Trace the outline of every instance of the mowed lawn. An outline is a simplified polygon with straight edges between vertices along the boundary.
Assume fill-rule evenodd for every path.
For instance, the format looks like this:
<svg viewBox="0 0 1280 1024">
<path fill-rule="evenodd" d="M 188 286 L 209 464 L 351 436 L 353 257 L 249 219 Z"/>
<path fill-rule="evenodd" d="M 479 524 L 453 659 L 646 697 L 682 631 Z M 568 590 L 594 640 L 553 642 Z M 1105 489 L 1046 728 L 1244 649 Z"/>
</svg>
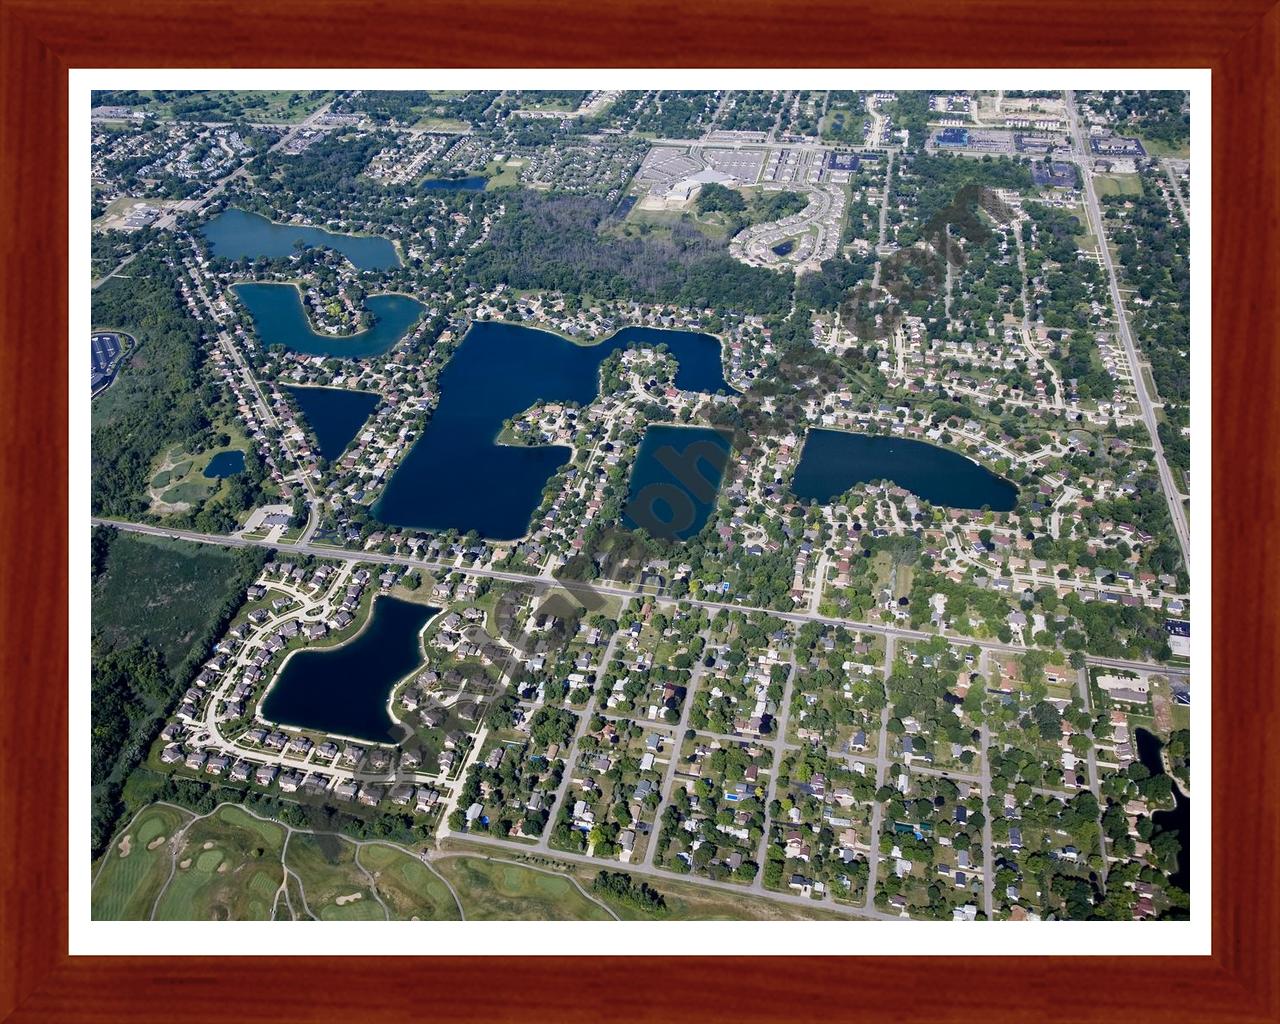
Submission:
<svg viewBox="0 0 1280 1024">
<path fill-rule="evenodd" d="M 224 805 L 208 817 L 195 822 L 188 828 L 176 853 L 176 871 L 156 906 L 156 920 L 270 920 L 276 893 L 283 879 L 281 851 L 285 835 L 284 827 L 257 819 L 236 806 Z"/>
<path fill-rule="evenodd" d="M 1130 174 L 1118 175 L 1095 175 L 1093 180 L 1095 190 L 1098 196 L 1142 195 L 1142 187 L 1140 175 Z"/>
<path fill-rule="evenodd" d="M 173 862 L 169 841 L 191 818 L 191 814 L 170 806 L 153 805 L 144 809 L 115 840 L 105 853 L 91 890 L 91 915 L 93 920 L 146 920 L 171 873 Z"/>
<path fill-rule="evenodd" d="M 137 639 L 146 639 L 163 654 L 167 667 L 176 668 L 189 655 L 191 644 L 205 632 L 234 593 L 237 576 L 231 549 L 119 531 L 110 545 L 104 570 L 94 584 L 92 594 L 92 624 L 109 647 L 128 645 Z"/>
<path fill-rule="evenodd" d="M 387 914 L 375 896 L 370 877 L 355 860 L 355 844 L 338 835 L 326 834 L 292 833 L 285 854 L 285 864 L 300 879 L 305 897 L 306 911 L 294 903 L 294 911 L 303 917 L 308 910 L 312 917 L 321 920 L 385 920 Z"/>
<path fill-rule="evenodd" d="M 358 852 L 358 863 L 373 876 L 375 884 L 393 920 L 457 920 L 459 916 L 457 904 L 444 883 L 433 871 L 416 858 L 401 850 L 387 845 L 362 845 Z"/>
<path fill-rule="evenodd" d="M 433 861 L 433 865 L 453 886 L 462 904 L 468 920 L 613 920 L 607 911 L 581 894 L 569 878 L 546 874 L 513 864 L 459 855 Z"/>
</svg>

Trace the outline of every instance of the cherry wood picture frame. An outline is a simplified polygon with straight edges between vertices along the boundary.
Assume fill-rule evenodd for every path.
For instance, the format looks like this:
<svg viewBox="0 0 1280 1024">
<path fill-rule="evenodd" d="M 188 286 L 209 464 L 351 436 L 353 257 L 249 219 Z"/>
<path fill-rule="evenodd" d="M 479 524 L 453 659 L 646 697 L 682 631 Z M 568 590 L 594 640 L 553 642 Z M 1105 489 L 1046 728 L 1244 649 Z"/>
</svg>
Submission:
<svg viewBox="0 0 1280 1024">
<path fill-rule="evenodd" d="M 5 258 L 0 283 L 0 438 L 0 918 L 0 1021 L 270 1021 L 311 1019 L 509 1021 L 858 1019 L 908 1021 L 1280 1021 L 1277 775 L 1277 540 L 1280 451 L 1277 224 L 1280 219 L 1280 8 L 1270 0 L 1077 0 L 1073 3 L 963 0 L 660 2 L 541 0 L 458 3 L 350 0 L 182 2 L 158 0 L 0 0 L 0 240 Z M 68 710 L 67 503 L 67 72 L 76 67 L 464 67 L 1209 67 L 1213 77 L 1213 654 L 1213 906 L 1191 908 L 1213 919 L 1211 957 L 963 957 L 971 929 L 956 927 L 955 957 L 834 957 L 754 961 L 664 954 L 690 947 L 648 930 L 639 958 L 187 957 L 69 957 L 67 950 L 67 714 Z M 1071 936 L 1087 954 L 1087 930 Z"/>
</svg>

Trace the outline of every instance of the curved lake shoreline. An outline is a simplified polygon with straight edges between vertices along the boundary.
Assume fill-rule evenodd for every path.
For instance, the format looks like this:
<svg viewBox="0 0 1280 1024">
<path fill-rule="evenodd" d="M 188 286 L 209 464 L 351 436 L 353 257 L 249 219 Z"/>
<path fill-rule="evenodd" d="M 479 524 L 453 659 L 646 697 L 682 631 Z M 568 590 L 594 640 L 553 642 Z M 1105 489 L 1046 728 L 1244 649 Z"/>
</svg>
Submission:
<svg viewBox="0 0 1280 1024">
<path fill-rule="evenodd" d="M 308 247 L 325 248 L 338 252 L 359 270 L 388 270 L 400 268 L 402 262 L 393 242 L 385 236 L 335 233 L 316 226 L 281 223 L 236 207 L 230 207 L 207 221 L 199 230 L 208 243 L 211 255 L 231 260 L 287 257 L 294 252 L 295 243 L 300 241 Z"/>
<path fill-rule="evenodd" d="M 857 485 L 887 479 L 937 506 L 964 509 L 988 508 L 1003 513 L 1017 507 L 1018 487 L 965 455 L 937 445 L 891 435 L 876 435 L 824 428 L 810 428 L 790 487 L 798 499 L 826 504 Z"/>
<path fill-rule="evenodd" d="M 540 401 L 589 404 L 599 395 L 599 366 L 612 353 L 629 347 L 666 345 L 677 362 L 676 387 L 710 394 L 730 388 L 723 374 L 721 342 L 713 335 L 642 327 L 625 327 L 599 342 L 583 345 L 552 332 L 498 321 L 475 321 L 439 377 L 440 402 L 429 423 L 390 480 L 372 511 L 383 523 L 415 529 L 471 531 L 493 540 L 512 540 L 527 533 L 532 516 L 541 501 L 543 487 L 571 456 L 569 447 L 499 445 L 496 441 L 506 420 L 520 415 Z"/>
<path fill-rule="evenodd" d="M 384 595 L 376 595 L 363 626 L 352 637 L 330 648 L 298 648 L 285 659 L 259 704 L 261 717 L 269 722 L 372 742 L 394 742 L 394 722 L 387 708 L 393 687 L 423 664 L 422 631 L 441 609 Z"/>
<path fill-rule="evenodd" d="M 684 540 L 694 536 L 702 530 L 715 506 L 720 485 L 730 456 L 731 442 L 727 432 L 704 426 L 656 423 L 648 426 L 639 446 L 629 479 L 627 500 L 623 510 L 623 527 L 644 529 L 653 537 Z"/>
<path fill-rule="evenodd" d="M 233 449 L 216 453 L 203 470 L 203 476 L 210 479 L 234 476 L 244 471 L 245 465 L 245 451 L 238 449 Z"/>
<path fill-rule="evenodd" d="M 1176 872 L 1170 875 L 1169 882 L 1190 893 L 1190 797 L 1181 790 L 1176 777 L 1165 770 L 1164 744 L 1157 735 L 1141 727 L 1135 727 L 1133 731 L 1140 762 L 1154 775 L 1169 775 L 1172 785 L 1174 804 L 1172 809 L 1154 810 L 1151 815 L 1152 822 L 1158 830 L 1178 832 L 1180 844 Z"/>
<path fill-rule="evenodd" d="M 381 355 L 393 348 L 415 326 L 425 310 L 424 306 L 414 298 L 400 293 L 383 293 L 367 296 L 365 305 L 374 318 L 372 326 L 358 333 L 346 335 L 327 335 L 314 331 L 303 302 L 303 291 L 296 282 L 239 282 L 230 287 L 250 313 L 264 348 L 278 343 L 301 354 L 349 358 L 361 358 Z"/>
<path fill-rule="evenodd" d="M 289 394 L 299 409 L 301 416 L 315 436 L 320 455 L 331 462 L 339 458 L 361 430 L 381 400 L 378 393 L 333 387 L 306 385 L 280 385 L 281 389 Z"/>
</svg>

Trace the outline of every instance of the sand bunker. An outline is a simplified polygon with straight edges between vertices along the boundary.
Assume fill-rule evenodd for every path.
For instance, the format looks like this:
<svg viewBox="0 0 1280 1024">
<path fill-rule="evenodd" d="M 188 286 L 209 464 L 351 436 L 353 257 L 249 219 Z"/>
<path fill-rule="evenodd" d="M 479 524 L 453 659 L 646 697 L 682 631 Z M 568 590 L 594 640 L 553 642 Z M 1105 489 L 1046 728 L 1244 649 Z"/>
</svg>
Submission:
<svg viewBox="0 0 1280 1024">
<path fill-rule="evenodd" d="M 147 850 L 154 850 L 165 842 L 166 837 L 162 835 L 157 837 L 147 844 Z"/>
<path fill-rule="evenodd" d="M 124 858 L 130 854 L 132 847 L 132 839 L 131 835 L 125 835 L 118 845 L 119 857 Z"/>
<path fill-rule="evenodd" d="M 212 849 L 214 845 L 214 842 L 210 840 L 205 842 L 202 847 L 202 849 L 207 850 Z"/>
<path fill-rule="evenodd" d="M 363 895 L 360 891 L 352 894 L 337 897 L 335 903 L 339 906 L 343 906 L 350 902 L 354 902 L 360 900 Z"/>
<path fill-rule="evenodd" d="M 181 861 L 178 865 L 179 868 L 184 870 L 190 867 L 192 860 L 188 858 Z"/>
</svg>

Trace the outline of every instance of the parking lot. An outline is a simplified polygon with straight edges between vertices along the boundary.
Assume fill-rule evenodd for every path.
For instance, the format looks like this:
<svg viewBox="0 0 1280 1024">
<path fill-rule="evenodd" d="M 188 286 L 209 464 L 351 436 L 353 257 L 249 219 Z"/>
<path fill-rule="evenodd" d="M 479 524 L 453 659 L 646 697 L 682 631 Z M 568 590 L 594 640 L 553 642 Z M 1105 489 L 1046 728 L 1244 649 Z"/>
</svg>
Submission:
<svg viewBox="0 0 1280 1024">
<path fill-rule="evenodd" d="M 122 351 L 123 339 L 119 334 L 108 332 L 99 332 L 91 335 L 91 392 L 95 393 L 110 382 Z"/>
<path fill-rule="evenodd" d="M 646 155 L 635 177 L 637 183 L 650 193 L 665 193 L 672 184 L 689 176 L 702 168 L 702 163 L 691 158 L 685 150 L 668 147 L 653 147 Z"/>
<path fill-rule="evenodd" d="M 764 152 L 760 150 L 720 149 L 705 149 L 701 154 L 708 166 L 723 173 L 729 174 L 744 184 L 755 184 L 759 178 L 764 159 Z"/>
</svg>

